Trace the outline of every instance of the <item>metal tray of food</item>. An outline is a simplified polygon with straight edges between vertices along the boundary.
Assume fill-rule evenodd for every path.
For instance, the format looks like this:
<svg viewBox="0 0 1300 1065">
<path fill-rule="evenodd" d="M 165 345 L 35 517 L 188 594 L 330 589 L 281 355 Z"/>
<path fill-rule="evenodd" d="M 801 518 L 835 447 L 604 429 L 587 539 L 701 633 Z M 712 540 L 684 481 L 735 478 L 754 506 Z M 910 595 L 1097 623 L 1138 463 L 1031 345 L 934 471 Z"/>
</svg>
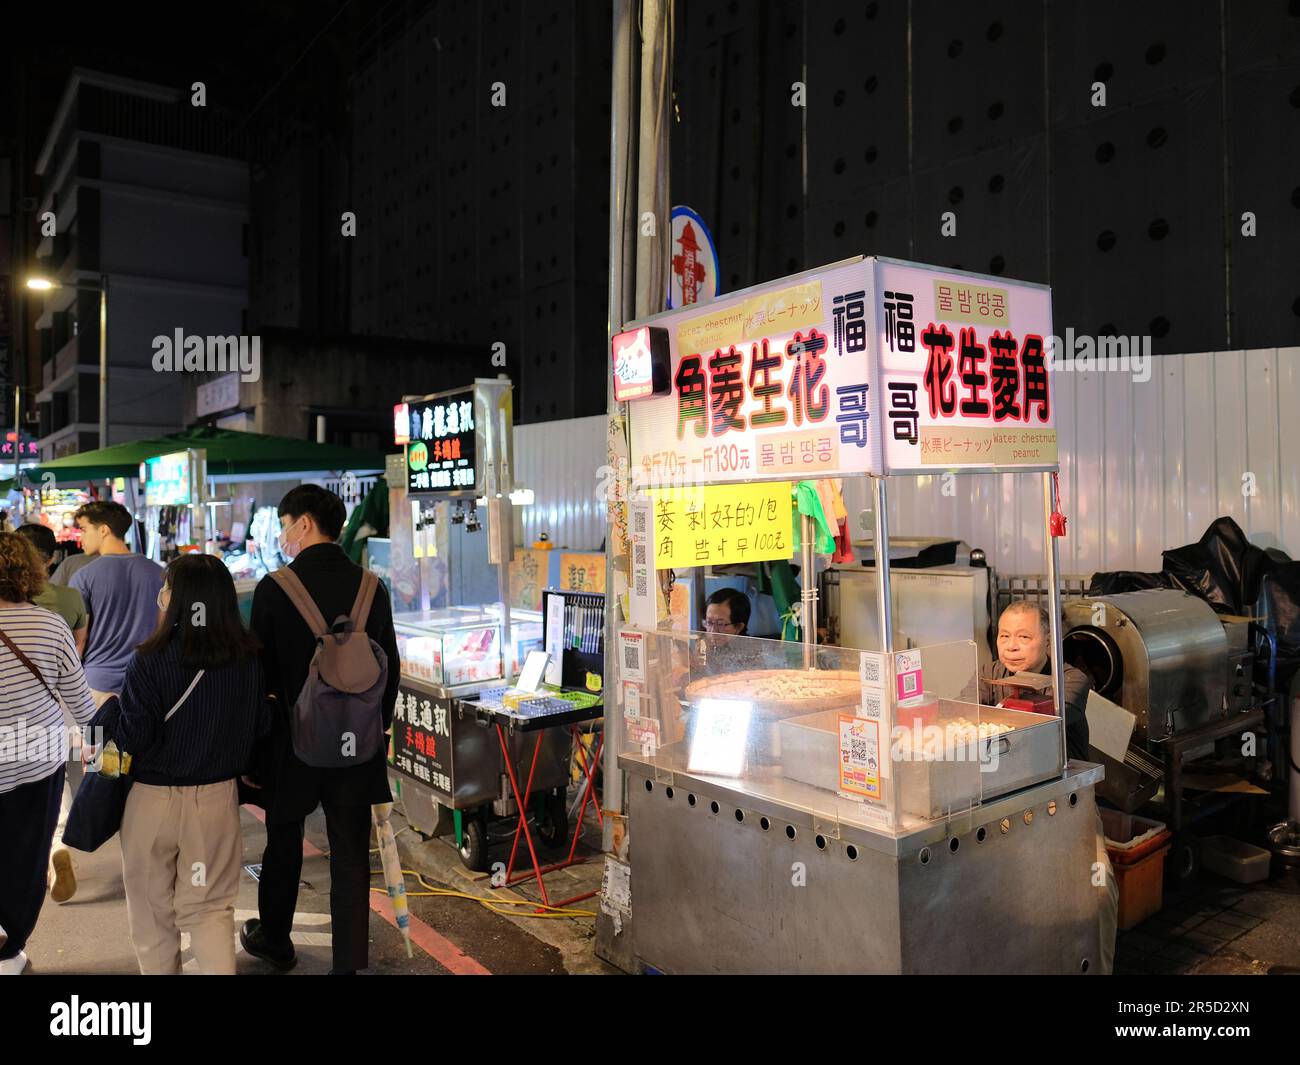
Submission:
<svg viewBox="0 0 1300 1065">
<path fill-rule="evenodd" d="M 904 812 L 935 819 L 1058 776 L 1062 768 L 1060 721 L 1055 717 L 981 706 L 980 722 L 1009 728 L 995 735 L 964 739 L 954 736 L 945 757 L 925 758 L 925 736 L 920 737 L 922 758 L 889 758 L 889 769 L 899 774 Z M 830 791 L 837 791 L 839 762 L 837 725 L 839 711 L 822 711 L 777 722 L 782 776 Z M 949 704 L 941 700 L 937 724 L 949 724 L 960 718 L 973 722 L 973 708 L 967 704 Z M 894 744 L 884 745 L 892 756 Z"/>
</svg>

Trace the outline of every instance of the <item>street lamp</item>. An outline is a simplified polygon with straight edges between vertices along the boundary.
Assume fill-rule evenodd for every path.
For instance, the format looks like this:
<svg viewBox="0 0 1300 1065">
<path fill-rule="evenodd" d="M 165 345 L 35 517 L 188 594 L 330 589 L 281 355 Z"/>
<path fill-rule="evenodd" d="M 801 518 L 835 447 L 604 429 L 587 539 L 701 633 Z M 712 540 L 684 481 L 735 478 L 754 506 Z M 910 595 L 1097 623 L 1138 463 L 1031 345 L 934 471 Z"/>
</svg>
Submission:
<svg viewBox="0 0 1300 1065">
<path fill-rule="evenodd" d="M 102 275 L 97 283 L 79 283 L 67 285 L 59 281 L 47 277 L 33 276 L 28 278 L 26 284 L 29 290 L 46 292 L 59 288 L 74 288 L 79 291 L 94 291 L 99 293 L 99 444 L 101 448 L 108 446 L 108 412 L 107 343 L 107 309 L 108 275 Z"/>
</svg>

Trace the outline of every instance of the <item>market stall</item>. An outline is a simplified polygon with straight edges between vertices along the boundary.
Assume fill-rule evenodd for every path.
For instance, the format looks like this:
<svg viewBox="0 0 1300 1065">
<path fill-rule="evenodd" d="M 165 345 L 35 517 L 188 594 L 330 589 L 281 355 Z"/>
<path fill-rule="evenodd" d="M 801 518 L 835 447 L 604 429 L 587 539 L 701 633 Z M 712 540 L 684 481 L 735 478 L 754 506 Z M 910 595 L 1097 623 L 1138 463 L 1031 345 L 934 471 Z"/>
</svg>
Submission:
<svg viewBox="0 0 1300 1065">
<path fill-rule="evenodd" d="M 510 381 L 481 378 L 470 388 L 404 399 L 395 410 L 396 439 L 405 449 L 400 470 L 389 469 L 391 536 L 378 554 L 393 588 L 402 677 L 389 763 L 409 822 L 427 835 L 454 835 L 463 862 L 473 870 L 487 869 L 490 845 L 513 838 L 504 883 L 511 883 L 517 854 L 526 853 L 544 898 L 548 898 L 543 868 L 534 842 L 558 849 L 569 840 L 567 798 L 575 724 L 600 718 L 603 602 L 593 595 L 578 610 L 577 593 L 539 590 L 540 567 L 517 571 L 513 595 L 511 578 L 514 538 Z M 530 652 L 548 654 L 547 675 L 516 684 Z M 589 759 L 578 822 L 595 795 Z M 586 652 L 585 690 L 573 690 L 578 652 Z M 513 836 L 491 837 L 491 826 L 502 818 L 513 824 Z M 474 573 L 458 579 L 463 554 L 478 559 Z M 576 861 L 576 837 L 562 866 Z"/>
<path fill-rule="evenodd" d="M 36 522 L 46 525 L 54 532 L 59 547 L 65 551 L 80 548 L 80 531 L 74 520 L 75 511 L 92 499 L 90 493 L 83 489 L 28 485 L 23 488 L 24 502 L 24 520 Z"/>
<path fill-rule="evenodd" d="M 612 597 L 618 766 L 626 775 L 626 820 L 606 861 L 604 954 L 628 968 L 680 972 L 1089 972 L 1098 968 L 1100 891 L 1095 882 L 1098 765 L 1068 760 L 1060 694 L 1038 712 L 990 706 L 970 616 L 955 618 L 954 639 L 900 647 L 892 614 L 887 478 L 982 474 L 1040 474 L 1051 621 L 1052 689 L 1063 691 L 1056 537 L 1065 533 L 1055 502 L 1055 421 L 1043 343 L 1052 331 L 1048 288 L 878 258 L 857 258 L 631 324 L 613 340 L 616 410 L 611 412 L 613 450 L 625 448 L 627 476 L 611 509 L 616 592 Z M 679 569 L 740 563 L 790 565 L 800 580 L 783 641 L 672 630 L 661 591 Z M 818 643 L 817 555 L 844 550 L 845 520 L 837 480 L 870 478 L 877 578 L 871 600 L 842 587 L 855 612 L 875 614 L 849 647 Z"/>
<path fill-rule="evenodd" d="M 107 481 L 114 498 L 126 505 L 147 528 L 142 549 L 161 562 L 184 550 L 205 550 L 222 556 L 235 579 L 245 614 L 257 580 L 281 564 L 276 543 L 279 528 L 276 507 L 286 491 L 302 483 L 349 483 L 358 496 L 377 480 L 384 465 L 384 455 L 336 445 L 232 430 L 198 427 L 155 439 L 145 439 L 69 456 L 23 470 L 24 478 L 48 492 L 47 478 L 63 493 L 74 485 Z"/>
</svg>

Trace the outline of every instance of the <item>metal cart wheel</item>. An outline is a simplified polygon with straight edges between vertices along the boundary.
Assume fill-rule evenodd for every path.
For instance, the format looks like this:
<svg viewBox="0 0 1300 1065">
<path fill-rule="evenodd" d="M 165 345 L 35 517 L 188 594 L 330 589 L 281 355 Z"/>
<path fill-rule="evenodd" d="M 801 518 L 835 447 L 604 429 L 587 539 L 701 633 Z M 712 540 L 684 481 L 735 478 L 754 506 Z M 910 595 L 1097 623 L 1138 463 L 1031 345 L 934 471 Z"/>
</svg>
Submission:
<svg viewBox="0 0 1300 1065">
<path fill-rule="evenodd" d="M 1168 858 L 1168 869 L 1176 882 L 1186 881 L 1196 874 L 1200 866 L 1200 842 L 1198 838 L 1186 832 L 1179 832 L 1173 839 Z"/>
<path fill-rule="evenodd" d="M 536 824 L 539 838 L 546 847 L 556 848 L 564 846 L 568 841 L 568 815 L 564 792 L 549 792 L 540 798 Z"/>
<path fill-rule="evenodd" d="M 478 816 L 465 818 L 462 827 L 462 835 L 459 853 L 462 862 L 470 871 L 483 872 L 488 871 L 488 842 L 486 826 L 482 818 Z"/>
</svg>

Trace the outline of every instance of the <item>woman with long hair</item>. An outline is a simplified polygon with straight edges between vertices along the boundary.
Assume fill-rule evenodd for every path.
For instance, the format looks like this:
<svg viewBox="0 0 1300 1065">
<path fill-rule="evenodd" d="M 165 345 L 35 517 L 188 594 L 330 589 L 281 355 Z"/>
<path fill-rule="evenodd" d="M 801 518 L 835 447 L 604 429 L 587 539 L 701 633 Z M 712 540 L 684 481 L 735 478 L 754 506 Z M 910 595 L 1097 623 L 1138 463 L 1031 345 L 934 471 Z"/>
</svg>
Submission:
<svg viewBox="0 0 1300 1065">
<path fill-rule="evenodd" d="M 78 725 L 88 724 L 94 713 L 94 705 L 71 632 L 62 618 L 31 602 L 45 589 L 46 567 L 28 540 L 11 532 L 0 532 L 0 975 L 21 973 L 28 962 L 24 947 L 35 926 L 44 899 L 51 843 L 59 816 L 68 746 L 64 706 Z"/>
<path fill-rule="evenodd" d="M 104 721 L 105 734 L 132 758 L 129 773 L 133 780 L 120 831 L 130 931 L 142 974 L 181 973 L 181 932 L 188 932 L 194 957 L 203 974 L 234 974 L 234 910 L 242 852 L 236 781 L 249 767 L 255 742 L 271 728 L 257 643 L 241 622 L 233 580 L 218 557 L 184 554 L 169 564 L 158 600 L 160 615 L 157 627 L 128 663 L 117 716 Z"/>
</svg>

